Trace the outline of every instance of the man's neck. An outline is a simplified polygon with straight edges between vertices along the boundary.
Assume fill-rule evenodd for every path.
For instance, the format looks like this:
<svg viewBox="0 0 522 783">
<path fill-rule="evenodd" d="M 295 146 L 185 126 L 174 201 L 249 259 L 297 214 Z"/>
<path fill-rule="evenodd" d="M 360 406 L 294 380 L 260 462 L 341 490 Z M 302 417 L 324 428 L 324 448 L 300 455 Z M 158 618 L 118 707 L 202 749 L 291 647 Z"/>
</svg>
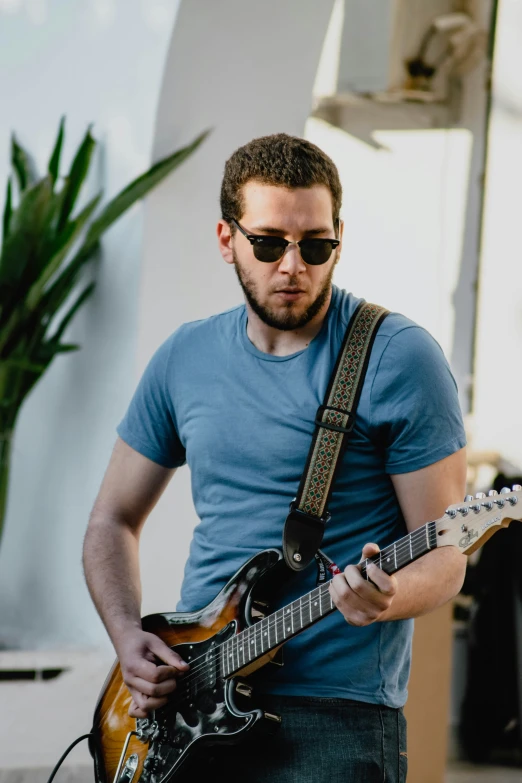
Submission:
<svg viewBox="0 0 522 783">
<path fill-rule="evenodd" d="M 319 332 L 326 316 L 332 298 L 332 289 L 322 308 L 310 322 L 300 329 L 289 331 L 283 331 L 267 325 L 252 309 L 248 302 L 245 302 L 248 317 L 247 330 L 247 336 L 251 343 L 261 352 L 277 356 L 287 356 L 307 348 L 310 343 Z"/>
</svg>

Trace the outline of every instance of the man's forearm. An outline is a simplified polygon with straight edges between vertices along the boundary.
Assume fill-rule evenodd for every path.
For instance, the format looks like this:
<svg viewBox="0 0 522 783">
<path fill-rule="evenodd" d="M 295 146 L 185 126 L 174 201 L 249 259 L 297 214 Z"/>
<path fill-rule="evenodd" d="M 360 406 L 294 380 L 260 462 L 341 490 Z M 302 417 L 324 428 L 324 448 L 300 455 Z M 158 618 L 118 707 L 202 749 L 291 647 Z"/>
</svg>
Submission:
<svg viewBox="0 0 522 783">
<path fill-rule="evenodd" d="M 428 613 L 445 603 L 458 593 L 462 586 L 464 578 L 467 558 L 453 547 L 443 547 L 434 550 L 395 574 L 397 582 L 397 591 L 392 603 L 379 620 L 383 621 L 403 619 L 415 617 Z"/>
<path fill-rule="evenodd" d="M 141 587 L 139 573 L 138 537 L 124 522 L 104 516 L 102 512 L 93 511 L 84 542 L 83 559 L 85 575 L 89 590 L 96 607 L 115 646 L 119 637 L 132 627 L 141 628 Z"/>
</svg>

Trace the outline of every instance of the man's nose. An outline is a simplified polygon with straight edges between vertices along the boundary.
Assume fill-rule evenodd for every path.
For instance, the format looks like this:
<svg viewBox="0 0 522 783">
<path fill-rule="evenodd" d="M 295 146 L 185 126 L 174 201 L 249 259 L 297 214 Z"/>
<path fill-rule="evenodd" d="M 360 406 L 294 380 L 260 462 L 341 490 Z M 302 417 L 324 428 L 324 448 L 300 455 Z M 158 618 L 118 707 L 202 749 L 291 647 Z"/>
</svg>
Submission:
<svg viewBox="0 0 522 783">
<path fill-rule="evenodd" d="M 306 268 L 306 265 L 302 259 L 299 246 L 295 243 L 291 243 L 286 247 L 282 258 L 279 263 L 279 270 L 286 272 L 301 271 Z"/>
</svg>

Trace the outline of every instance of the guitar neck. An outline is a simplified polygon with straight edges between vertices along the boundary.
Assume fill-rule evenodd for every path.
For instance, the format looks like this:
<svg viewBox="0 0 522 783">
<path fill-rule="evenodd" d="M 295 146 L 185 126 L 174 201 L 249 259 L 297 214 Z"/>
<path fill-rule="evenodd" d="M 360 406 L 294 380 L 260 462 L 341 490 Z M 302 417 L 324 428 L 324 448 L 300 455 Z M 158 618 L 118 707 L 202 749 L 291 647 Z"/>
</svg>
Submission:
<svg viewBox="0 0 522 783">
<path fill-rule="evenodd" d="M 232 676 L 257 659 L 262 657 L 331 613 L 335 608 L 326 582 L 317 587 L 312 591 L 257 622 L 220 645 L 220 660 L 221 670 L 224 677 Z M 367 579 L 367 567 L 371 561 L 388 574 L 392 574 L 421 557 L 437 546 L 436 522 L 429 522 L 384 549 L 377 555 L 360 563 L 360 569 L 363 576 Z"/>
</svg>

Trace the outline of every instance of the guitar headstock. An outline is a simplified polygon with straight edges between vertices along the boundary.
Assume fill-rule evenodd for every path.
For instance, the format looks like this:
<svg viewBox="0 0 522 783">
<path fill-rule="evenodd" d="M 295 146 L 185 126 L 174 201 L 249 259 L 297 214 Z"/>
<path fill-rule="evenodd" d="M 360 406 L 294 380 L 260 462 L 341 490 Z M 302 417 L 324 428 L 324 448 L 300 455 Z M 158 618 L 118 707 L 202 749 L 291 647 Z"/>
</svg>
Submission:
<svg viewBox="0 0 522 783">
<path fill-rule="evenodd" d="M 512 489 L 505 487 L 498 494 L 494 489 L 487 493 L 477 493 L 475 498 L 467 495 L 463 503 L 451 505 L 440 519 L 436 520 L 437 546 L 455 545 L 462 553 L 469 555 L 484 544 L 499 528 L 508 526 L 512 520 L 522 520 L 522 485 L 513 485 Z"/>
</svg>

